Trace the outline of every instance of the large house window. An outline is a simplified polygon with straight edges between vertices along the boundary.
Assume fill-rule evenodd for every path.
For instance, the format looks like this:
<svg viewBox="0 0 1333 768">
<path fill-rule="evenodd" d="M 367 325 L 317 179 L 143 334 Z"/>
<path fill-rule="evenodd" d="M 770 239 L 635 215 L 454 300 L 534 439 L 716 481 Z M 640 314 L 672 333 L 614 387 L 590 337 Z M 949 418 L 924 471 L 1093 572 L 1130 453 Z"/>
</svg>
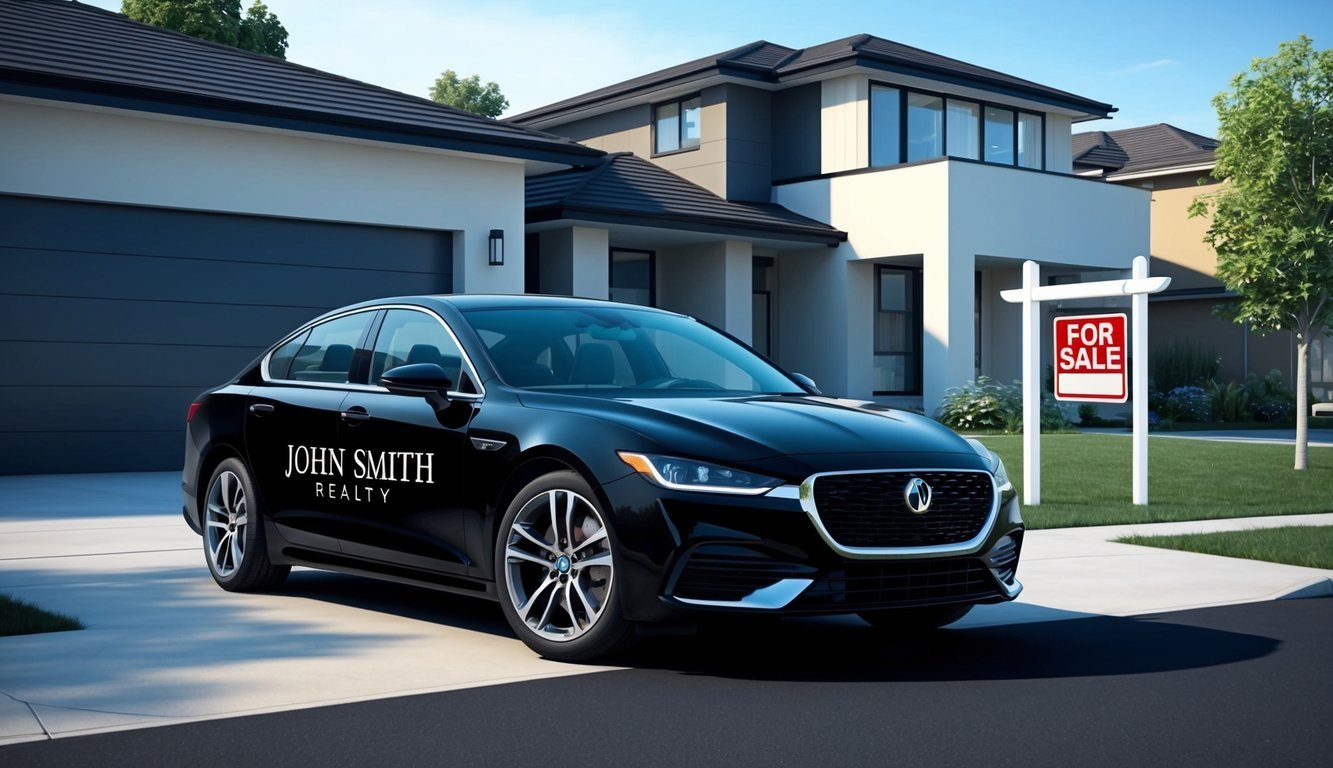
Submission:
<svg viewBox="0 0 1333 768">
<path fill-rule="evenodd" d="M 613 301 L 649 306 L 655 306 L 655 254 L 650 251 L 614 249 L 610 252 L 609 287 L 608 298 Z"/>
<path fill-rule="evenodd" d="M 701 136 L 701 97 L 696 96 L 654 106 L 654 153 L 659 154 L 695 148 L 699 147 Z"/>
<path fill-rule="evenodd" d="M 944 122 L 943 101 L 942 97 L 910 92 L 907 95 L 907 162 L 939 157 L 944 154 Z"/>
<path fill-rule="evenodd" d="M 874 384 L 873 391 L 875 395 L 919 395 L 921 391 L 921 359 L 920 346 L 922 319 L 921 308 L 921 269 L 877 266 L 875 274 L 876 286 L 876 309 L 874 333 Z"/>
<path fill-rule="evenodd" d="M 870 166 L 876 167 L 933 159 L 945 156 L 1034 169 L 1044 169 L 1044 116 L 1000 106 L 872 83 L 870 91 Z"/>
</svg>

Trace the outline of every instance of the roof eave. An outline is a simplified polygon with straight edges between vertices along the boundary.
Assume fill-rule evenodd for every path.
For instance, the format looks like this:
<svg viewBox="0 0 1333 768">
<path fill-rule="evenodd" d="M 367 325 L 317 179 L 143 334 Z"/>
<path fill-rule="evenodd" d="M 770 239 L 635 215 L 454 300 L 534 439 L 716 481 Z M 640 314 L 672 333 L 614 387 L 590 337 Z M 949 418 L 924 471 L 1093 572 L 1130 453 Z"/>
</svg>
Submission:
<svg viewBox="0 0 1333 768">
<path fill-rule="evenodd" d="M 775 239 L 833 247 L 847 240 L 847 234 L 839 230 L 821 230 L 796 226 L 753 224 L 740 224 L 708 217 L 652 213 L 639 214 L 594 207 L 565 204 L 530 208 L 526 209 L 525 222 L 531 224 L 570 219 L 655 228 L 762 239 Z"/>
<path fill-rule="evenodd" d="M 566 147 L 519 137 L 480 137 L 464 131 L 410 127 L 397 123 L 305 110 L 277 107 L 128 85 L 67 78 L 23 70 L 3 68 L 0 72 L 0 93 L 38 99 L 304 132 L 567 165 L 588 165 L 605 155 L 603 151 L 570 142 Z"/>
</svg>

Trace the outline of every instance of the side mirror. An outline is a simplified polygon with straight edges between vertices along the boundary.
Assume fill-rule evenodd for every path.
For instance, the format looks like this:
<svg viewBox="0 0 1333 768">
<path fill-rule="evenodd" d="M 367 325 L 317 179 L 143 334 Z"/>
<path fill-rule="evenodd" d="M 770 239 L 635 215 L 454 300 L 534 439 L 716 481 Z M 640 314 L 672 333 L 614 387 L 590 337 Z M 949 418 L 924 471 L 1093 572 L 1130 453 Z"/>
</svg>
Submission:
<svg viewBox="0 0 1333 768">
<path fill-rule="evenodd" d="M 383 373 L 379 383 L 394 394 L 413 396 L 441 395 L 454 386 L 443 368 L 435 363 L 419 363 L 395 367 Z"/>
<path fill-rule="evenodd" d="M 803 374 L 795 372 L 790 372 L 791 377 L 814 394 L 822 394 L 813 379 Z"/>
</svg>

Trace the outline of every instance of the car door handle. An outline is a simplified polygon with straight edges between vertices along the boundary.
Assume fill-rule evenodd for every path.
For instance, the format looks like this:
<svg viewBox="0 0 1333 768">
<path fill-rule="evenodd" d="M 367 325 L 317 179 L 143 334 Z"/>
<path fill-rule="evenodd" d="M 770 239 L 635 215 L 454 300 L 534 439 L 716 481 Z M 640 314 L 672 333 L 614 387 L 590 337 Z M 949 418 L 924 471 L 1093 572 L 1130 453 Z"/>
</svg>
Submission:
<svg viewBox="0 0 1333 768">
<path fill-rule="evenodd" d="M 356 426 L 371 419 L 367 411 L 358 405 L 341 412 L 341 416 L 344 422 L 350 426 Z"/>
<path fill-rule="evenodd" d="M 265 403 L 254 403 L 249 406 L 249 411 L 257 417 L 262 417 L 271 414 L 275 412 L 275 408 L 273 405 Z"/>
</svg>

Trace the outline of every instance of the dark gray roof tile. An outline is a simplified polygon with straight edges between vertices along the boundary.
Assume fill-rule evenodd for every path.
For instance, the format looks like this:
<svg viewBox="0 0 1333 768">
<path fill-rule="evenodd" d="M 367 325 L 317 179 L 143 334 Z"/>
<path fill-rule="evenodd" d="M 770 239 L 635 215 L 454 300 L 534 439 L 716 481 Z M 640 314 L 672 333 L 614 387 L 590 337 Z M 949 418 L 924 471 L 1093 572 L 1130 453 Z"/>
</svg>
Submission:
<svg viewBox="0 0 1333 768">
<path fill-rule="evenodd" d="M 774 204 L 728 201 L 674 174 L 630 153 L 609 154 L 598 166 L 573 169 L 529 178 L 526 185 L 526 205 L 529 222 L 569 219 L 638 224 L 642 226 L 733 234 L 737 236 L 764 237 L 833 245 L 846 239 L 845 233 Z"/>
<path fill-rule="evenodd" d="M 1213 164 L 1218 143 L 1216 139 L 1193 133 L 1165 123 L 1106 132 L 1091 132 L 1072 135 L 1073 162 L 1076 170 L 1102 168 L 1108 175 L 1127 174 Z"/>
<path fill-rule="evenodd" d="M 488 119 L 430 101 L 277 59 L 198 39 L 134 21 L 113 12 L 65 0 L 0 0 L 0 91 L 128 106 L 147 110 L 269 124 L 276 118 L 299 122 L 316 131 L 337 125 L 343 135 L 359 129 L 375 132 L 373 137 L 436 146 L 558 162 L 585 162 L 602 154 L 577 143 L 509 123 Z"/>
<path fill-rule="evenodd" d="M 802 49 L 791 49 L 762 40 L 635 78 L 520 114 L 510 120 L 522 124 L 558 118 L 566 114 L 671 86 L 681 85 L 719 75 L 776 83 L 824 68 L 834 69 L 855 66 L 913 75 L 984 89 L 1105 117 L 1116 110 L 1113 106 L 1033 82 L 867 34 L 861 34 Z"/>
</svg>

